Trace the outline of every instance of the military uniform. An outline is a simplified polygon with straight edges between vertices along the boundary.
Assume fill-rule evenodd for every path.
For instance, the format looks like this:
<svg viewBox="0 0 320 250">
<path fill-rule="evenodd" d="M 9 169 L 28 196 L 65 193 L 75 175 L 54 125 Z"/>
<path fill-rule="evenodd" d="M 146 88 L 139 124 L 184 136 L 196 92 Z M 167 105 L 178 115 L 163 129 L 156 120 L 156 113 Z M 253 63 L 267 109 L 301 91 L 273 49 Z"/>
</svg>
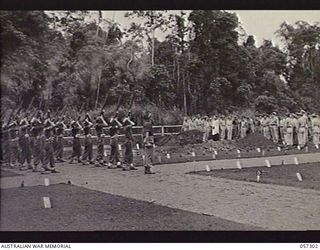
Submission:
<svg viewBox="0 0 320 250">
<path fill-rule="evenodd" d="M 97 117 L 96 122 L 95 128 L 97 137 L 97 154 L 96 158 L 97 166 L 102 166 L 105 164 L 104 157 L 104 151 L 105 153 L 104 145 L 104 141 L 105 135 L 103 132 L 103 128 L 108 126 L 101 113 L 101 116 Z"/>
<path fill-rule="evenodd" d="M 29 124 L 26 119 L 23 119 L 20 124 L 19 146 L 20 148 L 20 170 L 32 169 L 31 162 L 32 153 L 31 150 L 31 142 L 29 132 L 28 130 Z M 28 166 L 26 168 L 23 166 L 26 161 Z"/>
<path fill-rule="evenodd" d="M 271 138 L 270 134 L 269 125 L 269 121 L 268 117 L 264 116 L 261 120 L 262 132 L 263 130 L 263 135 L 265 138 L 269 139 Z"/>
<path fill-rule="evenodd" d="M 124 143 L 125 150 L 123 166 L 123 170 L 136 170 L 136 169 L 133 164 L 133 140 L 132 127 L 134 124 L 134 122 L 129 119 L 131 118 L 128 117 L 123 120 L 125 139 L 125 145 Z"/>
<path fill-rule="evenodd" d="M 220 138 L 221 140 L 225 140 L 226 138 L 226 121 L 224 116 L 221 116 L 220 120 L 219 118 L 220 132 Z"/>
<path fill-rule="evenodd" d="M 290 116 L 286 118 L 285 123 L 286 132 L 285 135 L 285 142 L 287 146 L 293 146 L 293 136 L 295 123 L 292 115 L 288 115 Z"/>
<path fill-rule="evenodd" d="M 154 137 L 153 132 L 152 121 L 149 114 L 148 118 L 147 119 L 144 123 L 143 128 L 143 142 L 145 158 L 144 161 L 145 174 L 153 174 L 154 172 L 152 171 L 153 163 L 154 143 Z"/>
<path fill-rule="evenodd" d="M 307 127 L 307 117 L 303 115 L 302 116 L 298 118 L 298 131 L 297 129 L 298 135 L 298 144 L 301 148 L 305 146 L 306 145 L 307 133 L 308 128 Z"/>
<path fill-rule="evenodd" d="M 286 126 L 286 118 L 282 117 L 279 122 L 279 125 L 280 139 L 283 144 L 285 142 Z"/>
<path fill-rule="evenodd" d="M 55 131 L 55 136 L 56 140 L 55 147 L 55 153 L 56 161 L 58 162 L 62 162 L 66 161 L 63 159 L 63 137 L 64 131 L 66 128 L 66 126 L 63 121 L 60 121 L 57 125 Z"/>
<path fill-rule="evenodd" d="M 241 122 L 240 120 L 241 131 L 240 136 L 241 138 L 245 138 L 247 134 L 248 127 L 248 123 L 246 119 L 244 118 L 242 118 Z"/>
<path fill-rule="evenodd" d="M 226 121 L 227 134 L 227 138 L 228 140 L 232 140 L 233 134 L 233 120 L 231 116 L 229 116 Z"/>
<path fill-rule="evenodd" d="M 317 117 L 315 114 L 311 120 L 312 133 L 313 141 L 314 145 L 318 145 L 319 147 L 320 141 L 320 116 L 318 115 Z"/>
<path fill-rule="evenodd" d="M 91 131 L 90 133 L 91 128 L 93 125 L 87 118 L 84 122 L 83 131 L 84 129 L 84 152 L 82 158 L 83 165 L 88 164 L 93 164 L 92 157 L 93 159 L 93 145 Z"/>
<path fill-rule="evenodd" d="M 43 160 L 43 152 L 44 142 L 44 138 L 42 134 L 42 130 L 43 130 L 41 121 L 39 119 L 33 118 L 31 121 L 31 125 L 32 125 L 30 133 L 31 135 L 31 141 L 33 160 L 33 170 L 34 172 L 38 171 L 38 166 Z"/>
<path fill-rule="evenodd" d="M 72 154 L 71 158 L 70 163 L 73 163 L 73 160 L 77 159 L 78 163 L 81 163 L 81 159 L 80 159 L 82 152 L 80 137 L 80 131 L 82 128 L 79 122 L 73 121 L 71 123 L 71 130 L 73 138 Z"/>
<path fill-rule="evenodd" d="M 52 132 L 54 128 L 54 124 L 50 121 L 47 119 L 44 123 L 44 152 L 42 166 L 41 172 L 44 173 L 47 171 L 51 171 L 53 173 L 58 173 L 58 172 L 55 168 L 54 150 L 53 145 L 53 139 Z"/>
<path fill-rule="evenodd" d="M 298 120 L 296 115 L 294 114 L 292 119 L 293 121 L 294 126 L 293 129 L 293 145 L 298 145 L 298 131 L 299 125 Z"/>
<path fill-rule="evenodd" d="M 110 148 L 111 148 L 108 166 L 108 168 L 117 168 L 115 167 L 121 168 L 120 156 L 119 147 L 119 139 L 118 134 L 119 130 L 122 125 L 121 124 L 117 119 L 118 118 L 114 118 L 110 120 L 111 129 L 110 127 Z M 115 165 L 116 163 L 116 167 Z"/>
<path fill-rule="evenodd" d="M 269 126 L 270 128 L 272 141 L 275 143 L 278 143 L 279 141 L 279 130 L 278 132 L 279 124 L 279 120 L 275 113 L 273 113 L 271 117 L 269 119 Z"/>
</svg>

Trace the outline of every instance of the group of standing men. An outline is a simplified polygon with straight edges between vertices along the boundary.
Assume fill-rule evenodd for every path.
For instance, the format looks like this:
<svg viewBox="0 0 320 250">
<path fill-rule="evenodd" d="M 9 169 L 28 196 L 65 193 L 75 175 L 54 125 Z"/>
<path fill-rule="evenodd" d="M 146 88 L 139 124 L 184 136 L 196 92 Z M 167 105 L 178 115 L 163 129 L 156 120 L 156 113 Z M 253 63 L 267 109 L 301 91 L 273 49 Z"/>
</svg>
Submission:
<svg viewBox="0 0 320 250">
<path fill-rule="evenodd" d="M 256 120 L 246 116 L 238 117 L 230 114 L 226 116 L 222 115 L 215 115 L 211 117 L 206 116 L 200 117 L 200 115 L 195 116 L 191 117 L 185 117 L 182 127 L 182 131 L 193 130 L 198 130 L 203 132 L 203 142 L 211 139 L 216 141 L 219 140 L 232 140 L 238 138 L 244 138 L 248 133 L 255 132 L 256 125 Z"/>
<path fill-rule="evenodd" d="M 319 147 L 320 127 L 320 118 L 319 114 L 308 115 L 303 109 L 301 112 L 293 113 L 288 113 L 285 115 L 279 115 L 275 112 L 268 114 L 259 115 L 252 117 L 241 116 L 241 117 L 230 114 L 226 116 L 222 115 L 219 116 L 215 115 L 211 117 L 206 116 L 200 117 L 200 115 L 189 117 L 185 117 L 182 128 L 183 131 L 191 130 L 195 129 L 203 132 L 203 140 L 206 141 L 211 139 L 216 140 L 231 140 L 245 137 L 249 134 L 255 132 L 261 132 L 266 138 L 271 140 L 275 143 L 280 143 L 288 147 L 297 145 L 302 149 L 310 139 L 316 147 Z"/>
<path fill-rule="evenodd" d="M 302 149 L 306 145 L 309 140 L 318 148 L 320 141 L 319 142 L 320 134 L 320 118 L 319 114 L 315 114 L 309 115 L 303 110 L 301 112 L 293 113 L 288 113 L 285 115 L 278 115 L 274 111 L 270 116 L 266 115 L 260 116 L 260 123 L 261 131 L 266 138 L 271 140 L 276 143 L 281 143 L 288 147 L 297 146 Z"/>
<path fill-rule="evenodd" d="M 72 139 L 72 153 L 69 163 L 93 164 L 98 167 L 119 168 L 123 170 L 136 170 L 133 163 L 133 139 L 132 128 L 135 124 L 130 117 L 130 111 L 120 123 L 117 112 L 110 120 L 106 119 L 103 111 L 93 120 L 88 113 L 83 120 L 79 115 L 78 119 L 71 119 L 67 125 L 66 117 L 51 119 L 49 111 L 45 116 L 40 112 L 29 120 L 27 116 L 23 118 L 16 117 L 8 124 L 1 128 L 2 163 L 14 168 L 18 166 L 20 170 L 26 170 L 30 169 L 34 172 L 49 173 L 58 173 L 55 167 L 55 163 L 67 161 L 63 158 L 64 150 L 64 137 L 67 129 L 71 129 Z M 145 174 L 153 174 L 152 165 L 154 142 L 151 113 L 147 113 L 144 118 L 143 138 Z M 119 137 L 120 132 L 125 135 L 123 163 L 121 162 L 119 148 L 120 150 Z M 111 148 L 108 161 L 105 148 L 106 134 L 109 134 L 110 138 L 109 142 Z M 97 151 L 95 159 L 93 157 L 93 132 L 95 132 L 97 139 Z"/>
</svg>

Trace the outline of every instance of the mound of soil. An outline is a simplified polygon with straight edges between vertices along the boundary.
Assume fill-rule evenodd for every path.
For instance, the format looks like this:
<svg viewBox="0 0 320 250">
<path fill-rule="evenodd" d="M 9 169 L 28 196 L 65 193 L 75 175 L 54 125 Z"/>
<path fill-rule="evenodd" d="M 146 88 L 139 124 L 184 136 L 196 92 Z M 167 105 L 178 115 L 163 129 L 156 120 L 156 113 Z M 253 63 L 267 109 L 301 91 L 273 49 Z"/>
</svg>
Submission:
<svg viewBox="0 0 320 250">
<path fill-rule="evenodd" d="M 176 135 L 166 135 L 158 139 L 160 140 L 156 142 L 157 145 L 162 146 L 176 146 L 192 144 L 197 144 L 202 142 L 203 140 L 203 134 L 201 131 L 195 130 L 191 130 L 187 131 L 184 131 Z"/>
<path fill-rule="evenodd" d="M 244 138 L 239 139 L 235 140 L 235 145 L 238 149 L 247 150 L 254 150 L 259 147 L 260 148 L 264 149 L 268 149 L 277 147 L 277 144 L 266 138 L 261 134 L 259 133 L 253 133 L 248 135 Z"/>
</svg>

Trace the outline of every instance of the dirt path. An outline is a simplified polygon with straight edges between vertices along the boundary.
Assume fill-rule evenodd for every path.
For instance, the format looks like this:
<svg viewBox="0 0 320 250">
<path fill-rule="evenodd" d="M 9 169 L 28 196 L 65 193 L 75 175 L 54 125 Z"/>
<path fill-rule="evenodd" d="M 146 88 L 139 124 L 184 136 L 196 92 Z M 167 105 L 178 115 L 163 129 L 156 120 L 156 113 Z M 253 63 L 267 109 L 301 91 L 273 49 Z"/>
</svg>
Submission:
<svg viewBox="0 0 320 250">
<path fill-rule="evenodd" d="M 155 170 L 159 173 L 150 176 L 144 175 L 142 167 L 138 171 L 126 172 L 117 169 L 111 170 L 104 168 L 92 168 L 88 166 L 67 165 L 59 165 L 60 174 L 50 175 L 45 176 L 32 173 L 22 176 L 1 178 L 1 188 L 18 187 L 24 179 L 25 186 L 43 185 L 43 178 L 49 177 L 52 183 L 66 183 L 69 179 L 73 184 L 91 189 L 145 201 L 153 202 L 157 204 L 203 214 L 213 215 L 218 217 L 236 222 L 264 228 L 268 230 L 320 230 L 320 191 L 273 185 L 254 183 L 248 183 L 240 181 L 185 174 L 190 171 L 204 169 L 206 164 L 210 164 L 212 168 L 234 168 L 237 160 L 222 160 L 216 161 L 158 166 Z M 264 158 L 254 158 L 250 159 L 241 159 L 242 163 L 245 167 L 264 165 Z M 300 163 L 320 161 L 320 153 L 315 154 L 298 155 Z M 279 157 L 268 157 L 271 163 L 277 165 L 283 160 L 288 164 L 293 163 L 293 156 L 283 156 Z"/>
</svg>

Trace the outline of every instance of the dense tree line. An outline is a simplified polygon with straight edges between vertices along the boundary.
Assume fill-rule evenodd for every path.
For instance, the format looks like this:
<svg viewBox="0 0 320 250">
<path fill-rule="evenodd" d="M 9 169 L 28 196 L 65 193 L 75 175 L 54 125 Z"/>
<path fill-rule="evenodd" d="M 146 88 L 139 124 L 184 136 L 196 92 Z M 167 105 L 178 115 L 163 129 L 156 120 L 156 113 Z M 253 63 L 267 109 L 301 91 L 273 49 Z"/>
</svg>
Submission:
<svg viewBox="0 0 320 250">
<path fill-rule="evenodd" d="M 148 108 L 159 122 L 176 122 L 185 114 L 206 114 L 231 112 L 245 110 L 264 112 L 279 111 L 295 111 L 302 108 L 312 112 L 320 110 L 320 24 L 311 24 L 301 21 L 294 24 L 283 23 L 276 32 L 286 46 L 282 51 L 266 39 L 260 47 L 255 46 L 254 36 L 243 33 L 236 14 L 225 11 L 207 11 L 171 14 L 159 11 L 134 11 L 126 13 L 128 18 L 134 17 L 142 20 L 138 23 L 132 22 L 130 27 L 126 29 L 113 21 L 102 18 L 101 12 L 75 11 L 52 12 L 36 11 L 0 11 L 1 33 L 1 100 L 2 110 L 14 109 L 20 106 L 43 110 L 50 109 L 57 112 L 67 106 L 68 112 L 98 110 L 104 105 L 107 109 L 119 105 L 124 108 L 128 108 L 130 100 L 134 100 L 133 111 L 137 114 Z M 166 31 L 168 35 L 162 42 L 155 37 L 156 30 Z M 98 16 L 94 20 L 89 18 L 94 15 Z"/>
</svg>

